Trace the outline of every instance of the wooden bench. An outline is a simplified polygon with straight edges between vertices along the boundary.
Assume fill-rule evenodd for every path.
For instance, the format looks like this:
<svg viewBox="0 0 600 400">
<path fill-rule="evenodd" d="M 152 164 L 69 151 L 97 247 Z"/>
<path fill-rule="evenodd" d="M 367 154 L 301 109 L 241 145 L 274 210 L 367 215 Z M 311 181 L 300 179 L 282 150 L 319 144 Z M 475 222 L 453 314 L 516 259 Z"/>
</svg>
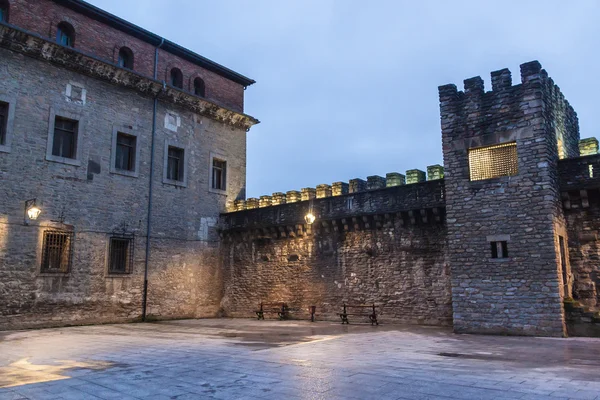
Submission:
<svg viewBox="0 0 600 400">
<path fill-rule="evenodd" d="M 259 303 L 259 310 L 255 311 L 259 320 L 264 320 L 264 313 L 277 313 L 280 320 L 285 320 L 289 319 L 289 313 L 295 311 L 303 311 L 303 308 L 289 308 L 287 304 L 282 302 L 283 303 Z M 311 322 L 315 321 L 316 306 L 310 306 L 309 309 Z"/>
<path fill-rule="evenodd" d="M 343 304 L 343 309 L 342 313 L 338 314 L 342 320 L 342 324 L 349 324 L 348 316 L 366 316 L 370 319 L 371 325 L 378 325 L 377 314 L 377 308 L 379 307 L 374 304 L 370 305 L 351 305 Z M 357 311 L 348 312 L 348 309 L 354 309 Z"/>
<path fill-rule="evenodd" d="M 264 313 L 277 313 L 279 320 L 283 320 L 287 319 L 288 315 L 288 306 L 284 303 L 263 303 L 261 302 L 259 306 L 259 310 L 255 311 L 259 320 L 264 320 Z"/>
</svg>

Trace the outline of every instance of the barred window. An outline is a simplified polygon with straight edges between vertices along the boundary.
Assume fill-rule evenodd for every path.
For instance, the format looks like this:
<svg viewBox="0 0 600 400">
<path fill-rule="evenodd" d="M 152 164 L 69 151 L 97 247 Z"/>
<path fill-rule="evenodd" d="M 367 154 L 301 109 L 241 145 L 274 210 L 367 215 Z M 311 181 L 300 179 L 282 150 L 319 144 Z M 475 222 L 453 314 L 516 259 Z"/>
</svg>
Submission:
<svg viewBox="0 0 600 400">
<path fill-rule="evenodd" d="M 469 149 L 469 157 L 470 179 L 472 181 L 482 180 L 505 176 L 512 176 L 518 174 L 518 160 L 516 142 L 478 148 Z"/>
<path fill-rule="evenodd" d="M 111 237 L 109 245 L 109 274 L 130 274 L 132 271 L 134 247 L 134 241 L 133 237 L 125 236 L 121 236 L 117 237 Z"/>
<path fill-rule="evenodd" d="M 72 258 L 72 246 L 73 236 L 72 232 L 58 231 L 45 231 L 43 238 L 42 263 L 41 268 L 41 273 L 68 273 L 70 270 Z"/>
</svg>

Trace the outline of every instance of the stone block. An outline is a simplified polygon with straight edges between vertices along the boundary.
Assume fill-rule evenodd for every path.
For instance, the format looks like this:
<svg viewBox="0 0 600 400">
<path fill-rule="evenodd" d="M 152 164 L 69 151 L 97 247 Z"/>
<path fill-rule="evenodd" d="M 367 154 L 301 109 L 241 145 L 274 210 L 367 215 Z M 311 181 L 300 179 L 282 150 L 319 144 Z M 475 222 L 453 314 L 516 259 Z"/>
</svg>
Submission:
<svg viewBox="0 0 600 400">
<path fill-rule="evenodd" d="M 301 191 L 301 200 L 304 201 L 314 199 L 316 196 L 316 189 L 312 188 L 302 188 Z"/>
<path fill-rule="evenodd" d="M 371 176 L 367 177 L 367 186 L 368 190 L 372 190 L 385 188 L 386 186 L 386 178 L 380 176 L 374 175 L 376 176 Z"/>
<path fill-rule="evenodd" d="M 417 169 L 411 169 L 413 170 L 408 170 L 406 173 L 406 183 L 409 184 L 417 183 L 426 181 L 426 174 L 424 171 Z"/>
<path fill-rule="evenodd" d="M 367 190 L 367 183 L 366 181 L 362 179 L 357 178 L 355 179 L 351 179 L 349 182 L 349 193 L 355 193 L 362 192 Z"/>
<path fill-rule="evenodd" d="M 332 185 L 332 194 L 333 196 L 337 196 L 344 195 L 349 193 L 349 184 L 344 182 L 334 182 Z"/>
<path fill-rule="evenodd" d="M 431 181 L 432 180 L 443 179 L 444 177 L 444 167 L 440 165 L 433 165 L 427 167 L 427 180 Z"/>
<path fill-rule="evenodd" d="M 316 198 L 320 198 L 331 197 L 332 193 L 332 189 L 331 185 L 325 184 L 318 184 L 316 188 Z"/>
<path fill-rule="evenodd" d="M 405 175 L 396 172 L 386 173 L 386 187 L 400 186 L 406 184 L 406 179 Z"/>
</svg>

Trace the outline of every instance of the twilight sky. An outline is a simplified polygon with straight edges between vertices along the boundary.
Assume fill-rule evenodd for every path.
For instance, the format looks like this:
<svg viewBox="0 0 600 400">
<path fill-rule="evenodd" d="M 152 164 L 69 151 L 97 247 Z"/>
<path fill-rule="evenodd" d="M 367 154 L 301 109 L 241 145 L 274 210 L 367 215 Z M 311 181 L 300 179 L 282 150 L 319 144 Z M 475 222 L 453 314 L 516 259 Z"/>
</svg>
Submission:
<svg viewBox="0 0 600 400">
<path fill-rule="evenodd" d="M 187 0 L 89 0 L 93 4 L 256 80 L 246 92 L 246 112 L 263 121 L 248 133 L 247 196 L 252 197 L 333 182 L 418 168 L 442 162 L 437 86 L 453 82 L 462 90 L 462 80 L 479 74 L 491 90 L 489 72 L 507 67 L 513 72 L 513 83 L 519 83 L 519 64 L 537 59 L 560 87 L 579 115 L 582 137 L 597 136 L 596 117 L 600 84 L 597 71 L 600 58 L 600 2 L 595 0 L 551 0 L 485 1 L 381 0 L 373 3 L 356 0 L 231 0 L 209 1 Z"/>
</svg>

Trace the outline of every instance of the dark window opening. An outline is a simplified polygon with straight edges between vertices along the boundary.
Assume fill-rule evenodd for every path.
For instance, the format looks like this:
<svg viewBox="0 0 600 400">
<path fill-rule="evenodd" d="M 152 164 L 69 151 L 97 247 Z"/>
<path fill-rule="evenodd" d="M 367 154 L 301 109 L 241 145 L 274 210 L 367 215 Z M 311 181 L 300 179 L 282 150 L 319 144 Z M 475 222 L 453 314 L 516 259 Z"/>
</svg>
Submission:
<svg viewBox="0 0 600 400">
<path fill-rule="evenodd" d="M 168 180 L 183 181 L 184 179 L 184 150 L 180 148 L 169 146 L 168 151 L 167 177 Z"/>
<path fill-rule="evenodd" d="M 77 134 L 78 122 L 76 121 L 56 116 L 55 121 L 52 154 L 59 157 L 75 159 L 76 157 Z"/>
<path fill-rule="evenodd" d="M 205 97 L 205 81 L 200 78 L 195 78 L 194 83 L 194 91 L 195 95 L 203 97 Z"/>
<path fill-rule="evenodd" d="M 56 39 L 59 44 L 70 47 L 74 47 L 75 37 L 75 31 L 72 25 L 64 21 L 58 24 L 57 35 Z"/>
<path fill-rule="evenodd" d="M 226 190 L 226 173 L 227 165 L 226 161 L 217 159 L 213 159 L 212 172 L 212 188 L 219 190 Z"/>
<path fill-rule="evenodd" d="M 564 237 L 559 235 L 560 258 L 560 262 L 562 274 L 563 284 L 565 291 L 565 297 L 568 293 L 567 289 L 568 287 L 567 254 Z"/>
<path fill-rule="evenodd" d="M 109 274 L 128 274 L 132 272 L 133 258 L 134 242 L 132 237 L 111 237 L 109 245 Z"/>
<path fill-rule="evenodd" d="M 9 2 L 6 0 L 0 0 L 0 22 L 3 22 L 8 23 L 9 21 Z"/>
<path fill-rule="evenodd" d="M 42 258 L 41 273 L 68 273 L 70 269 L 72 256 L 72 232 L 50 231 L 44 232 Z"/>
<path fill-rule="evenodd" d="M 117 135 L 117 142 L 115 162 L 115 168 L 120 170 L 133 171 L 135 170 L 136 142 L 137 137 L 130 135 L 124 134 L 120 132 Z"/>
<path fill-rule="evenodd" d="M 8 103 L 0 102 L 0 145 L 5 145 L 6 143 L 6 137 L 8 117 L 9 106 Z"/>
<path fill-rule="evenodd" d="M 495 259 L 500 258 L 508 258 L 508 254 L 507 241 L 497 241 L 495 242 L 490 242 L 491 246 L 491 258 Z"/>
<path fill-rule="evenodd" d="M 294 262 L 299 261 L 299 256 L 295 254 L 293 254 L 288 256 L 288 261 L 290 262 Z"/>
<path fill-rule="evenodd" d="M 122 47 L 119 52 L 118 59 L 118 65 L 123 68 L 132 69 L 133 69 L 134 62 L 134 58 L 132 50 L 126 47 Z"/>
<path fill-rule="evenodd" d="M 182 89 L 183 87 L 183 75 L 180 69 L 176 68 L 173 68 L 170 73 L 170 82 L 172 86 L 178 88 Z"/>
</svg>

